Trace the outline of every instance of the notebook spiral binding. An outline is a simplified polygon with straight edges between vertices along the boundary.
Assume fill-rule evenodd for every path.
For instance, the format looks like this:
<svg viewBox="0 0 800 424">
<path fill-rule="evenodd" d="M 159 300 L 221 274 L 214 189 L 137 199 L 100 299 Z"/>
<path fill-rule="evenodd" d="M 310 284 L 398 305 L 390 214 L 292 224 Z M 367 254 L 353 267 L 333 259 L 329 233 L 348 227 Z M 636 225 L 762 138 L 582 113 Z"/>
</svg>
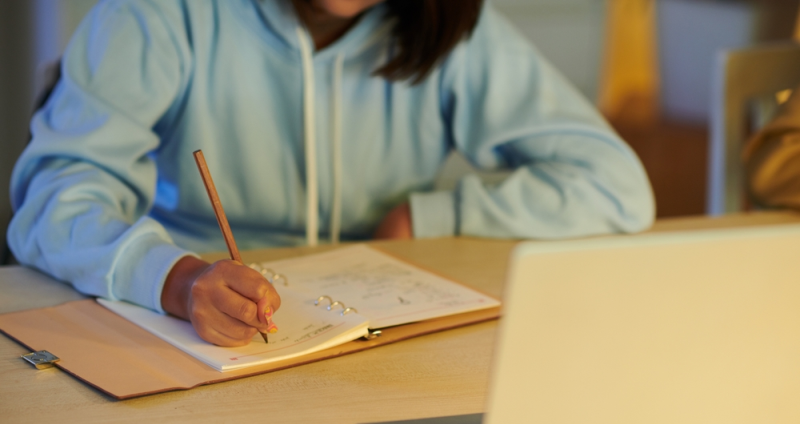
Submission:
<svg viewBox="0 0 800 424">
<path fill-rule="evenodd" d="M 337 306 L 343 309 L 339 314 L 343 316 L 351 312 L 358 313 L 357 309 L 351 307 L 347 307 L 344 303 L 339 301 L 334 301 L 330 296 L 324 295 L 317 298 L 314 302 L 314 306 L 320 306 L 324 300 L 328 300 L 328 306 L 326 306 L 327 311 L 331 311 Z"/>
<path fill-rule="evenodd" d="M 332 311 L 334 308 L 338 307 L 342 308 L 340 315 L 343 316 L 351 312 L 358 313 L 357 309 L 351 307 L 347 307 L 343 302 L 339 301 L 334 301 L 329 295 L 324 295 L 317 298 L 314 302 L 314 306 L 320 306 L 325 300 L 329 304 L 325 307 L 328 311 Z M 368 334 L 362 337 L 366 340 L 371 340 L 381 336 L 382 333 L 381 330 L 368 330 Z"/>
<path fill-rule="evenodd" d="M 249 267 L 257 271 L 265 277 L 271 284 L 275 285 L 280 283 L 285 286 L 289 285 L 288 277 L 282 274 L 278 273 L 271 269 L 256 263 L 251 263 Z"/>
</svg>

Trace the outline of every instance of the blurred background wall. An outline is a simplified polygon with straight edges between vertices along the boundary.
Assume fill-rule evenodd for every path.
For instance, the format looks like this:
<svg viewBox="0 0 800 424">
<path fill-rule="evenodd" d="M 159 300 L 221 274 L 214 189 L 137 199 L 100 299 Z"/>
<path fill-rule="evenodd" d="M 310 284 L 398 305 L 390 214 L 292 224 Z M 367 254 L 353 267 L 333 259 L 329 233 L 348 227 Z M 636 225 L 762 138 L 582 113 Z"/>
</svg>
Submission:
<svg viewBox="0 0 800 424">
<path fill-rule="evenodd" d="M 606 2 L 602 0 L 494 0 L 495 6 L 525 35 L 536 44 L 537 48 L 585 95 L 593 101 L 597 99 L 601 63 L 603 59 L 605 32 Z"/>
<path fill-rule="evenodd" d="M 703 123 L 709 120 L 711 71 L 717 50 L 791 38 L 797 19 L 797 0 L 761 0 L 755 1 L 733 0 L 659 0 L 657 9 L 658 53 L 662 79 L 661 84 L 661 104 L 664 114 L 675 119 Z"/>
<path fill-rule="evenodd" d="M 5 238 L 5 232 L 10 214 L 9 194 L 8 190 L 11 167 L 24 146 L 24 141 L 27 137 L 27 122 L 32 105 L 34 64 L 33 55 L 33 14 L 27 2 L 20 0 L 0 0 L 0 234 Z"/>
</svg>

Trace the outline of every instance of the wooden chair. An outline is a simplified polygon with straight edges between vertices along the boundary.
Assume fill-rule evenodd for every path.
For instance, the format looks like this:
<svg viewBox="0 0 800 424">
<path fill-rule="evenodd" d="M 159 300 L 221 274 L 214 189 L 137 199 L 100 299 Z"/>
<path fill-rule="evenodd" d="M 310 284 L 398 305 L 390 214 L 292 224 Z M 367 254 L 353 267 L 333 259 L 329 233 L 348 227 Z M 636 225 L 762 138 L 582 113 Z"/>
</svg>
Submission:
<svg viewBox="0 0 800 424">
<path fill-rule="evenodd" d="M 741 152 L 749 136 L 758 128 L 764 125 L 777 109 L 776 94 L 784 90 L 796 88 L 800 83 L 800 44 L 793 42 L 784 42 L 741 49 L 720 51 L 713 77 L 711 116 L 711 138 L 710 142 L 707 205 L 707 214 L 714 215 L 742 211 L 747 203 L 745 173 L 741 158 Z"/>
</svg>

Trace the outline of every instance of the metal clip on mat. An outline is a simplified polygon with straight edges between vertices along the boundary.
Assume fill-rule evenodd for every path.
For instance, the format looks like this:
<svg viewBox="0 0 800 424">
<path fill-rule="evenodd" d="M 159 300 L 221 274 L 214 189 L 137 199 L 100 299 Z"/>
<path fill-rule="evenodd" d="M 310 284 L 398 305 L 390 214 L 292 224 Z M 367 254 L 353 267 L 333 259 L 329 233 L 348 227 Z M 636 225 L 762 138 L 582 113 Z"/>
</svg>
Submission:
<svg viewBox="0 0 800 424">
<path fill-rule="evenodd" d="M 55 363 L 61 359 L 45 350 L 34 352 L 23 355 L 21 357 L 33 365 L 38 369 L 45 369 L 53 367 Z"/>
</svg>

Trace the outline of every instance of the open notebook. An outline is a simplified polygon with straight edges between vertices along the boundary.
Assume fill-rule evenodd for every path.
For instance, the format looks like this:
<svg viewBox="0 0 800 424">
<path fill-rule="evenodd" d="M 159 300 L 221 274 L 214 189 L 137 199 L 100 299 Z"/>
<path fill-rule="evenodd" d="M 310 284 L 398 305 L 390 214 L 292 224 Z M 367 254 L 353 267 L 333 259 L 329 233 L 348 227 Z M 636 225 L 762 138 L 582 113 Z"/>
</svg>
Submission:
<svg viewBox="0 0 800 424">
<path fill-rule="evenodd" d="M 218 347 L 203 341 L 196 333 L 190 323 L 127 303 L 98 300 L 100 304 L 219 371 L 229 371 L 298 357 L 345 343 L 366 336 L 369 329 L 377 329 L 500 306 L 500 302 L 491 297 L 402 261 L 365 245 L 356 245 L 324 253 L 258 265 L 263 268 L 270 268 L 286 276 L 287 285 L 275 284 L 282 299 L 282 305 L 272 318 L 281 331 L 270 335 L 270 343 L 266 345 L 260 336 L 256 336 L 248 346 L 235 348 Z"/>
</svg>

